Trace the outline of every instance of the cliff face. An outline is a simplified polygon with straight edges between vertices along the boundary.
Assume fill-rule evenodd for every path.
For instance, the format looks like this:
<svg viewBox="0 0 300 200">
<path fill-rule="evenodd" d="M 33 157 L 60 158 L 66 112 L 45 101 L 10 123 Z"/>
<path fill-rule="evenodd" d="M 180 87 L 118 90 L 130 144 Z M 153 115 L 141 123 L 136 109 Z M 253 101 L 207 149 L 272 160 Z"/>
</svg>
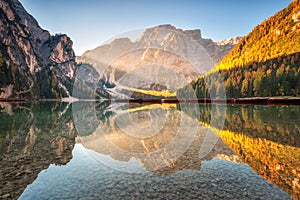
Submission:
<svg viewBox="0 0 300 200">
<path fill-rule="evenodd" d="M 178 55 L 189 61 L 195 61 L 198 55 L 194 51 L 202 47 L 211 58 L 214 63 L 218 63 L 233 47 L 242 37 L 237 37 L 218 42 L 214 42 L 210 39 L 202 38 L 201 32 L 199 29 L 191 30 L 186 30 L 178 29 L 172 25 L 166 24 L 168 25 L 162 25 L 146 29 L 138 39 L 133 42 L 126 38 L 120 38 L 116 39 L 109 44 L 102 45 L 92 50 L 87 51 L 81 56 L 80 62 L 88 63 L 91 64 L 101 72 L 108 65 L 120 56 L 122 55 L 136 50 L 143 49 L 143 59 L 147 53 L 147 50 L 155 48 L 164 50 Z M 166 60 L 169 58 L 163 58 Z"/>
<path fill-rule="evenodd" d="M 75 60 L 75 55 L 72 49 L 72 41 L 67 36 L 62 34 L 53 36 L 47 31 L 42 29 L 31 15 L 26 12 L 21 3 L 16 0 L 0 0 L 0 39 L 1 43 L 0 52 L 1 64 L 0 73 L 0 98 L 7 98 L 11 97 L 16 98 L 58 98 L 63 96 L 67 96 L 71 88 L 71 84 L 76 67 Z"/>
<path fill-rule="evenodd" d="M 143 89 L 144 90 L 153 90 L 153 85 L 158 85 L 169 93 L 173 93 L 178 89 L 199 76 L 199 74 L 203 74 L 207 72 L 229 52 L 234 45 L 233 41 L 221 44 L 213 42 L 211 39 L 206 39 L 202 38 L 200 29 L 192 30 L 186 30 L 178 29 L 171 25 L 166 24 L 146 29 L 137 40 L 133 42 L 126 38 L 118 38 L 110 43 L 98 47 L 93 50 L 85 52 L 79 62 L 91 64 L 99 73 L 101 81 L 100 85 L 101 91 L 108 93 L 113 97 L 131 96 L 125 90 Z M 108 94 L 100 94 L 100 96 L 107 98 Z"/>
<path fill-rule="evenodd" d="M 185 30 L 179 29 L 171 25 L 167 24 L 168 25 L 162 25 L 147 29 L 145 31 L 139 39 L 135 42 L 137 46 L 142 47 L 153 45 L 160 48 L 171 50 L 175 52 L 179 53 L 190 60 L 191 59 L 195 59 L 194 56 L 198 56 L 200 55 L 195 55 L 194 50 L 196 45 L 196 49 L 201 47 L 205 49 L 205 50 L 211 58 L 214 63 L 216 64 L 221 61 L 226 54 L 232 49 L 235 44 L 234 42 L 222 44 L 223 43 L 214 42 L 213 40 L 204 38 L 202 37 L 201 30 L 197 29 L 193 30 Z M 240 39 L 239 37 L 236 37 L 236 41 Z M 232 38 L 227 40 L 233 40 Z"/>
</svg>

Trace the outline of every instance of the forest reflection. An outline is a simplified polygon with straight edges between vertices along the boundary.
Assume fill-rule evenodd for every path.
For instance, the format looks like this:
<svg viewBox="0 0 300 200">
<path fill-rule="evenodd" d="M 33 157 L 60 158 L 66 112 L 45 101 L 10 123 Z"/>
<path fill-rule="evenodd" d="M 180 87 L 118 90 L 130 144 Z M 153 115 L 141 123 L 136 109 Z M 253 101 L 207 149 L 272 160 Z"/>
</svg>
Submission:
<svg viewBox="0 0 300 200">
<path fill-rule="evenodd" d="M 269 106 L 237 105 L 233 106 L 205 104 L 180 104 L 146 105 L 134 104 L 130 105 L 114 104 L 105 101 L 103 102 L 84 102 L 72 104 L 58 103 L 23 104 L 1 104 L 0 121 L 1 135 L 1 168 L 5 175 L 1 180 L 3 187 L 1 192 L 10 192 L 12 198 L 18 197 L 27 185 L 34 181 L 40 171 L 47 168 L 50 164 L 63 165 L 69 162 L 72 158 L 72 150 L 76 141 L 91 149 L 104 155 L 108 155 L 116 161 L 128 162 L 133 157 L 145 170 L 160 174 L 173 174 L 181 170 L 200 170 L 202 161 L 218 158 L 238 163 L 243 162 L 252 167 L 255 172 L 287 192 L 296 200 L 300 195 L 300 107 L 296 106 Z M 199 155 L 207 137 L 211 139 L 209 145 L 203 157 Z"/>
<path fill-rule="evenodd" d="M 234 152 L 244 162 L 253 168 L 256 172 L 266 179 L 275 184 L 290 194 L 295 199 L 299 198 L 300 194 L 300 115 L 300 106 L 268 106 L 246 105 L 224 106 L 226 105 L 202 105 L 190 104 L 188 105 L 180 105 L 188 114 L 198 119 L 200 123 L 208 127 L 216 133 Z M 224 117 L 224 125 L 222 129 L 211 126 L 211 121 Z M 218 116 L 223 113 L 224 107 L 226 107 L 226 116 Z M 200 110 L 200 114 L 194 112 L 195 108 Z"/>
<path fill-rule="evenodd" d="M 102 153 L 108 154 L 118 160 L 127 160 L 131 157 L 133 152 L 140 152 L 147 153 L 161 149 L 169 143 L 176 134 L 169 129 L 164 132 L 152 137 L 140 140 L 117 131 L 115 122 L 116 120 L 115 116 L 120 114 L 120 111 L 130 113 L 130 116 L 136 119 L 136 123 L 144 123 L 147 118 L 155 119 L 148 112 L 153 111 L 157 113 L 164 112 L 169 118 L 166 127 L 175 127 L 179 122 L 180 115 L 184 113 L 199 123 L 202 130 L 197 135 L 202 135 L 207 132 L 207 128 L 222 139 L 212 150 L 219 153 L 211 153 L 204 160 L 208 160 L 219 155 L 230 155 L 232 151 L 238 156 L 240 160 L 252 167 L 254 171 L 266 179 L 275 184 L 287 192 L 294 198 L 299 198 L 300 192 L 300 158 L 300 106 L 276 106 L 242 105 L 190 104 L 184 104 L 142 105 L 138 104 L 126 105 L 122 109 L 122 105 L 112 105 L 106 102 L 98 104 L 95 109 L 102 129 L 108 127 L 105 134 L 109 141 L 116 146 L 126 151 L 126 154 L 117 153 L 107 148 L 97 149 Z M 200 166 L 199 151 L 205 139 L 197 137 L 198 141 L 193 141 L 191 146 L 177 162 L 171 162 L 171 156 L 163 161 L 169 163 L 165 168 L 158 170 L 152 164 L 157 160 L 152 157 L 145 158 L 136 157 L 147 170 L 165 174 L 173 173 L 181 169 L 194 169 Z M 190 164 L 185 160 L 194 158 L 196 165 Z M 85 144 L 89 139 L 82 137 L 81 140 Z M 102 148 L 106 144 L 102 142 Z M 133 128 L 128 125 L 127 129 Z M 88 118 L 88 121 L 95 121 Z M 190 126 L 188 130 L 193 130 Z M 174 154 L 174 148 L 173 151 L 170 155 Z"/>
</svg>

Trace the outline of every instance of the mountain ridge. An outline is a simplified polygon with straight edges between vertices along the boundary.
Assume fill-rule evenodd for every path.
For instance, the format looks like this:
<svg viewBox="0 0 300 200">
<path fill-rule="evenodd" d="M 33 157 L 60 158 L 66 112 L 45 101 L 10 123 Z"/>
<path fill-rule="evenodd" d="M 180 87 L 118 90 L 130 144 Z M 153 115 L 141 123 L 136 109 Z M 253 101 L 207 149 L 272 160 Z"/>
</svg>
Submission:
<svg viewBox="0 0 300 200">
<path fill-rule="evenodd" d="M 300 44 L 300 0 L 294 0 L 291 4 L 257 26 L 246 36 L 226 55 L 222 61 L 218 64 L 209 72 L 204 75 L 197 78 L 185 87 L 178 91 L 177 95 L 185 96 L 192 92 L 199 98 L 215 98 L 224 91 L 229 98 L 254 97 L 268 97 L 291 96 L 300 96 L 299 64 Z M 189 91 L 189 87 L 193 88 L 193 91 Z"/>
<path fill-rule="evenodd" d="M 115 39 L 109 43 L 101 45 L 93 49 L 85 51 L 80 58 L 79 62 L 92 62 L 96 60 L 95 58 L 89 58 L 90 54 L 94 53 L 98 50 L 104 51 L 108 54 L 107 50 L 113 50 L 120 45 L 128 45 L 127 51 L 131 50 L 132 45 L 134 50 L 141 46 L 144 48 L 148 46 L 154 46 L 148 39 L 148 43 L 144 41 L 148 37 L 158 30 L 168 30 L 180 33 L 180 34 L 184 34 L 191 38 L 197 42 L 201 45 L 206 48 L 206 49 L 214 59 L 214 62 L 219 62 L 229 51 L 235 45 L 243 38 L 241 36 L 237 36 L 219 41 L 214 42 L 212 39 L 206 38 L 202 38 L 201 29 L 185 30 L 181 29 L 174 26 L 170 24 L 164 24 L 145 29 L 145 30 L 135 41 L 131 41 L 128 37 L 123 36 Z M 162 44 L 155 44 L 154 47 L 162 47 Z M 220 48 L 220 50 L 216 50 L 216 46 Z M 123 40 L 124 44 L 121 44 Z M 116 58 L 116 55 L 112 56 Z M 167 36 L 167 34 L 164 35 Z M 215 51 L 217 52 L 212 52 Z"/>
<path fill-rule="evenodd" d="M 169 24 L 152 27 L 147 29 L 133 42 L 128 38 L 117 38 L 110 43 L 99 46 L 92 50 L 86 51 L 77 62 L 91 65 L 97 70 L 102 81 L 102 90 L 107 90 L 112 96 L 124 93 L 124 88 L 135 88 L 139 90 L 151 90 L 158 87 L 151 87 L 151 85 L 156 84 L 164 87 L 168 93 L 173 93 L 178 89 L 194 79 L 199 75 L 207 72 L 234 46 L 234 42 L 240 38 L 229 40 L 230 42 L 219 44 L 209 39 L 202 38 L 200 29 L 190 30 L 185 30 L 179 29 Z M 116 89 L 121 82 L 126 85 L 120 86 L 121 89 Z M 161 73 L 155 73 L 159 67 Z M 124 82 L 125 79 L 131 80 L 131 82 Z M 112 87 L 106 88 L 105 83 Z"/>
<path fill-rule="evenodd" d="M 34 17 L 29 14 L 18 0 L 0 0 L 0 22 L 2 25 L 0 29 L 1 49 L 0 47 L 0 66 L 0 98 L 23 98 L 28 99 L 51 98 L 59 98 L 71 95 L 72 82 L 76 68 L 75 58 L 75 54 L 72 48 L 73 43 L 69 37 L 65 34 L 57 34 L 53 36 L 46 30 L 42 29 Z"/>
<path fill-rule="evenodd" d="M 263 62 L 270 59 L 295 53 L 300 51 L 300 0 L 295 0 L 288 5 L 288 6 L 267 19 L 255 27 L 253 29 L 249 34 L 242 38 L 239 42 L 224 58 L 221 62 L 217 64 L 215 69 L 221 70 L 226 69 L 248 65 L 254 62 Z M 290 45 L 292 41 L 293 45 Z"/>
</svg>

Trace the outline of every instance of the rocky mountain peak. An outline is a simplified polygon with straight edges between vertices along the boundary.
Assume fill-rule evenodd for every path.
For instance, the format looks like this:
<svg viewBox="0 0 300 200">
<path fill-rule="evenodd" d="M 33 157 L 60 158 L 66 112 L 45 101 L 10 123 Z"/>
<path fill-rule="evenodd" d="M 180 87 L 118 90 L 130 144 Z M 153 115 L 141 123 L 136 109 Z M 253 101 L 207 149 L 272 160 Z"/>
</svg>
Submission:
<svg viewBox="0 0 300 200">
<path fill-rule="evenodd" d="M 231 38 L 215 42 L 217 45 L 235 45 L 244 37 L 238 36 Z"/>
<path fill-rule="evenodd" d="M 151 86 L 155 83 L 160 85 L 168 90 L 173 92 L 200 75 L 206 73 L 228 53 L 234 45 L 233 44 L 219 45 L 214 42 L 210 39 L 206 39 L 202 38 L 200 29 L 190 30 L 179 29 L 169 24 L 165 25 L 161 25 L 146 29 L 136 41 L 132 42 L 127 38 L 123 38 L 117 39 L 108 44 L 103 45 L 84 53 L 80 61 L 81 63 L 90 64 L 98 71 L 102 84 L 102 89 L 118 95 L 122 92 L 124 88 L 136 88 L 148 90 L 152 90 Z M 120 85 L 120 89 L 116 89 Z"/>
<path fill-rule="evenodd" d="M 0 53 L 1 61 L 0 65 L 3 66 L 0 70 L 7 76 L 0 75 L 1 79 L 0 84 L 0 94 L 1 98 L 15 97 L 28 98 L 45 98 L 47 97 L 56 98 L 64 96 L 68 93 L 65 88 L 71 88 L 70 84 L 73 77 L 76 66 L 75 61 L 75 55 L 72 47 L 73 43 L 67 35 L 63 34 L 58 34 L 52 37 L 49 32 L 41 28 L 38 23 L 24 8 L 18 0 L 0 0 L 0 40 L 1 46 Z M 52 77 L 47 76 L 51 73 L 47 70 L 52 70 Z M 68 80 L 68 87 L 63 82 Z M 10 92 L 4 92 L 10 87 Z M 43 82 L 37 83 L 39 78 Z M 54 80 L 42 80 L 46 78 Z M 44 88 L 40 87 L 44 84 Z"/>
<path fill-rule="evenodd" d="M 159 25 L 155 27 L 152 28 L 155 29 L 157 28 L 160 29 L 162 28 L 167 29 L 174 31 L 175 31 L 186 34 L 192 37 L 201 38 L 201 30 L 199 29 L 189 30 L 185 30 L 178 28 L 177 28 L 174 26 L 170 24 L 166 24 L 162 25 Z"/>
<path fill-rule="evenodd" d="M 126 45 L 131 45 L 132 43 L 130 39 L 126 37 L 124 38 L 118 38 L 114 40 L 110 43 L 111 46 Z"/>
<path fill-rule="evenodd" d="M 175 33 L 179 34 L 184 35 L 187 37 L 189 37 L 197 41 L 199 41 L 201 38 L 201 33 L 200 29 L 189 30 L 185 30 L 177 28 L 169 24 L 164 24 L 166 25 L 161 25 L 150 28 L 147 28 L 140 37 L 141 38 L 138 38 L 136 42 L 142 42 L 142 41 L 151 39 L 153 40 L 157 39 L 161 36 L 164 36 L 171 33 Z"/>
<path fill-rule="evenodd" d="M 197 41 L 201 39 L 202 38 L 201 31 L 200 29 L 195 29 L 193 30 L 184 30 L 183 32 L 187 34 L 193 38 L 193 39 Z"/>
<path fill-rule="evenodd" d="M 33 45 L 39 46 L 40 47 L 42 43 L 50 38 L 50 33 L 47 31 L 42 29 L 39 25 L 35 18 L 29 14 L 18 0 L 12 0 L 8 1 L 2 0 L 0 2 L 0 6 L 3 11 L 6 15 L 9 20 L 9 21 L 18 23 L 19 25 L 23 27 L 23 31 L 20 32 L 21 36 L 27 36 L 27 35 L 34 41 Z"/>
</svg>

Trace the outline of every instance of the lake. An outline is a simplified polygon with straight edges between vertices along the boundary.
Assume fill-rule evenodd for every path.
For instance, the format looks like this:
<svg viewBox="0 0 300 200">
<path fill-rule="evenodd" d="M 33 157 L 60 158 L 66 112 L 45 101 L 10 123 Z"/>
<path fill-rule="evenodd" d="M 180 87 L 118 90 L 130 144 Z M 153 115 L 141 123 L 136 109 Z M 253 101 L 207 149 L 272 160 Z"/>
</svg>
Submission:
<svg viewBox="0 0 300 200">
<path fill-rule="evenodd" d="M 186 104 L 117 104 L 105 102 L 76 102 L 71 104 L 57 102 L 31 103 L 15 103 L 11 104 L 0 102 L 1 172 L 0 199 L 130 199 L 300 199 L 300 106 L 266 106 L 244 105 Z"/>
</svg>

